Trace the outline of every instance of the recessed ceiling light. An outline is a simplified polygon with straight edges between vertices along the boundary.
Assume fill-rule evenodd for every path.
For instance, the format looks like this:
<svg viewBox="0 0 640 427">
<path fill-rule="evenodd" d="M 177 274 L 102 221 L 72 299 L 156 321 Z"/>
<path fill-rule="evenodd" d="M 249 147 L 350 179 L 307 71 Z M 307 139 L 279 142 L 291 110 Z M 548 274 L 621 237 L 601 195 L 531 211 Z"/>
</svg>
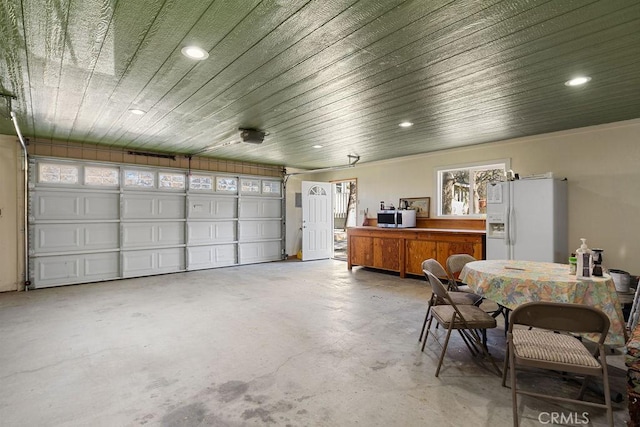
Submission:
<svg viewBox="0 0 640 427">
<path fill-rule="evenodd" d="M 143 115 L 147 113 L 143 110 L 139 109 L 129 109 L 129 112 L 136 115 Z"/>
<path fill-rule="evenodd" d="M 413 124 L 412 122 L 404 121 L 399 124 L 400 127 L 407 128 L 413 126 Z"/>
<path fill-rule="evenodd" d="M 182 54 L 187 57 L 192 59 L 201 60 L 207 59 L 209 55 L 207 51 L 199 47 L 195 46 L 186 46 L 181 49 Z"/>
<path fill-rule="evenodd" d="M 577 86 L 582 85 L 590 81 L 592 77 L 583 76 L 579 76 L 565 82 L 565 85 L 570 86 Z"/>
<path fill-rule="evenodd" d="M 323 146 L 321 145 L 315 144 L 317 145 L 313 145 L 312 148 L 317 148 L 315 149 L 323 148 Z"/>
</svg>

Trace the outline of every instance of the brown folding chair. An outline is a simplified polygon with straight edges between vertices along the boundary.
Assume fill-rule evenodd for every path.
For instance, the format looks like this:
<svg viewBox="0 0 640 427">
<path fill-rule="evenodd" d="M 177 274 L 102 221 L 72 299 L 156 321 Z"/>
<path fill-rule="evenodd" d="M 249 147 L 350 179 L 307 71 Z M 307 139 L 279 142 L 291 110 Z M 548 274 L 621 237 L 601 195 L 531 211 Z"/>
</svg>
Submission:
<svg viewBox="0 0 640 427">
<path fill-rule="evenodd" d="M 423 260 L 422 267 L 423 271 L 429 271 L 441 280 L 448 281 L 449 279 L 445 270 L 439 262 L 434 259 Z M 450 296 L 455 303 L 459 305 L 479 305 L 482 301 L 482 297 L 475 294 L 459 292 L 461 293 L 452 293 Z M 436 295 L 433 291 L 431 297 L 428 303 L 427 311 L 424 320 L 419 338 L 419 342 L 422 342 L 423 337 L 430 312 L 432 306 L 436 305 Z M 446 302 L 440 299 L 439 304 L 446 304 Z M 422 350 L 424 350 L 424 344 L 423 342 Z"/>
<path fill-rule="evenodd" d="M 453 290 L 467 292 L 474 292 L 468 286 L 458 281 L 458 277 L 460 273 L 466 264 L 470 262 L 476 261 L 476 258 L 468 254 L 453 254 L 448 257 L 446 261 L 446 266 L 449 278 L 450 278 L 450 290 Z"/>
<path fill-rule="evenodd" d="M 468 254 L 453 254 L 448 257 L 446 263 L 448 275 L 452 284 L 449 288 L 453 287 L 457 290 L 465 292 L 474 292 L 468 286 L 458 281 L 458 276 L 466 264 L 477 260 L 476 258 Z M 508 327 L 510 310 L 500 304 L 494 303 L 499 308 L 489 311 L 493 317 L 497 317 L 498 315 L 502 314 L 505 320 L 505 334 Z"/>
<path fill-rule="evenodd" d="M 502 385 L 506 385 L 506 372 L 510 365 L 510 382 L 512 391 L 513 419 L 515 427 L 519 426 L 517 395 L 521 394 L 546 399 L 551 399 L 555 402 L 571 402 L 606 409 L 609 425 L 613 427 L 613 416 L 604 343 L 610 324 L 608 316 L 597 308 L 578 304 L 543 302 L 532 302 L 520 306 L 512 312 L 507 337 L 508 343 L 503 372 Z M 516 380 L 516 370 L 520 367 L 529 367 L 583 375 L 584 379 L 577 399 L 532 392 L 517 389 Z M 604 389 L 604 404 L 584 401 L 583 396 L 590 377 L 602 376 Z M 592 354 L 581 341 L 571 334 L 598 333 L 600 337 Z"/>
<path fill-rule="evenodd" d="M 434 317 L 437 323 L 447 330 L 445 341 L 443 345 L 435 375 L 438 377 L 448 345 L 452 330 L 457 330 L 474 357 L 482 353 L 489 360 L 500 376 L 500 370 L 481 339 L 477 330 L 484 330 L 496 327 L 496 320 L 491 316 L 475 305 L 457 305 L 450 296 L 461 293 L 448 292 L 439 279 L 429 271 L 423 270 L 425 275 L 432 287 L 433 291 L 436 295 L 436 303 L 431 309 L 431 313 L 426 330 L 423 346 L 423 350 L 428 338 L 431 325 Z M 438 301 L 444 301 L 446 304 L 438 304 Z"/>
</svg>

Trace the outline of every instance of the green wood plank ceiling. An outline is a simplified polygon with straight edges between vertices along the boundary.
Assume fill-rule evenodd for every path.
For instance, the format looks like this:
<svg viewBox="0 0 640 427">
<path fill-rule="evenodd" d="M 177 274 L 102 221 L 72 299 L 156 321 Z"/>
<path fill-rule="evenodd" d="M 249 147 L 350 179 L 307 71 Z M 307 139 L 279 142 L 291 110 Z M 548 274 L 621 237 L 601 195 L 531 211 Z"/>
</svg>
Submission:
<svg viewBox="0 0 640 427">
<path fill-rule="evenodd" d="M 12 103 L 24 135 L 32 139 L 98 143 L 111 147 L 186 155 L 197 153 L 218 158 L 302 168 L 322 168 L 348 164 L 348 155 L 360 155 L 361 163 L 505 139 L 640 117 L 640 2 L 636 0 L 482 0 L 360 0 L 3 0 L 0 4 L 0 91 L 17 97 Z M 239 128 L 256 128 L 269 132 L 262 144 L 241 143 Z M 208 52 L 208 59 L 197 61 L 183 56 L 181 48 L 195 44 Z M 14 134 L 4 100 L 0 100 L 0 133 Z M 591 76 L 591 81 L 580 87 L 567 87 L 564 82 L 577 75 Z M 402 121 L 411 121 L 414 126 L 401 128 Z M 147 114 L 135 115 L 129 110 L 141 109 Z"/>
</svg>

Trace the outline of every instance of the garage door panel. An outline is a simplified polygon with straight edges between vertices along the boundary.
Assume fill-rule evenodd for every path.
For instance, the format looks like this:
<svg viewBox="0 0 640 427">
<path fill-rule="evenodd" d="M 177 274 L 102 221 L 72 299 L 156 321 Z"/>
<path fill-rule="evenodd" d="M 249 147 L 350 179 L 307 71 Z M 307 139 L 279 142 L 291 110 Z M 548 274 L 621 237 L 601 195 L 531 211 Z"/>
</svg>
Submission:
<svg viewBox="0 0 640 427">
<path fill-rule="evenodd" d="M 157 199 L 158 209 L 158 217 L 161 218 L 184 219 L 185 215 L 185 196 L 165 196 Z"/>
<path fill-rule="evenodd" d="M 80 250 L 81 246 L 80 237 L 81 233 L 80 226 L 72 225 L 48 224 L 36 226 L 36 245 L 35 250 L 40 253 Z"/>
<path fill-rule="evenodd" d="M 70 217 L 77 218 L 81 216 L 80 203 L 80 199 L 78 196 L 70 194 L 64 194 L 36 193 L 35 197 L 37 206 L 36 213 L 36 219 L 57 219 L 61 218 L 66 219 Z"/>
<path fill-rule="evenodd" d="M 123 224 L 122 227 L 123 231 L 122 235 L 123 239 L 122 243 L 124 248 L 149 246 L 154 244 L 156 240 L 154 233 L 154 226 L 146 223 L 136 223 L 132 224 Z"/>
<path fill-rule="evenodd" d="M 179 222 L 173 223 L 126 223 L 122 224 L 123 234 L 123 248 L 130 248 L 156 246 L 167 246 L 184 244 L 184 223 Z"/>
<path fill-rule="evenodd" d="M 107 252 L 103 253 L 53 256 L 31 258 L 32 268 L 33 287 L 38 288 L 79 283 L 84 283 L 103 280 L 115 279 L 119 277 L 119 257 L 118 252 Z"/>
<path fill-rule="evenodd" d="M 99 254 L 92 254 L 84 256 L 84 276 L 89 279 L 95 280 L 99 279 L 112 278 L 119 276 L 119 254 L 115 253 Z"/>
<path fill-rule="evenodd" d="M 86 248 L 97 249 L 110 249 L 112 248 L 117 249 L 119 245 L 119 223 L 103 223 L 101 224 L 88 224 L 84 226 L 84 243 Z"/>
<path fill-rule="evenodd" d="M 46 254 L 58 252 L 85 251 L 91 251 L 118 248 L 118 223 L 88 223 L 86 224 L 37 224 L 34 231 L 35 241 L 34 250 L 39 254 Z"/>
<path fill-rule="evenodd" d="M 235 198 L 227 197 L 203 196 L 194 196 L 189 196 L 188 209 L 188 215 L 190 219 L 223 219 L 236 218 L 237 214 L 237 201 Z"/>
<path fill-rule="evenodd" d="M 135 251 L 125 251 L 122 253 L 123 273 L 123 277 L 132 277 L 158 274 L 181 271 L 185 269 L 185 260 L 183 248 L 170 248 L 157 250 L 155 249 Z"/>
<path fill-rule="evenodd" d="M 236 240 L 236 221 L 221 221 L 219 222 L 191 222 L 187 225 L 188 231 L 188 240 L 190 245 L 198 245 L 227 242 L 232 242 Z"/>
<path fill-rule="evenodd" d="M 138 198 L 131 194 L 127 194 L 126 196 L 123 196 L 122 205 L 122 219 L 133 219 L 150 218 L 155 215 L 155 204 L 153 198 L 141 196 Z"/>
<path fill-rule="evenodd" d="M 80 278 L 80 255 L 73 258 L 65 256 L 61 257 L 39 258 L 36 261 L 38 274 L 38 278 L 47 281 L 52 280 L 69 279 L 74 280 Z"/>
<path fill-rule="evenodd" d="M 282 203 L 280 199 L 244 199 L 240 201 L 240 207 L 239 218 L 280 218 L 282 215 Z"/>
<path fill-rule="evenodd" d="M 155 258 L 156 256 L 154 251 L 127 251 L 122 253 L 122 258 L 123 274 L 125 277 L 129 277 L 133 275 L 139 275 L 150 274 L 156 264 Z"/>
<path fill-rule="evenodd" d="M 268 242 L 239 243 L 239 261 L 241 264 L 254 263 L 279 260 L 281 259 L 281 241 L 272 241 Z"/>
<path fill-rule="evenodd" d="M 180 219 L 184 218 L 184 195 L 178 195 L 146 194 L 132 193 L 128 193 L 123 196 L 122 207 L 122 219 Z"/>
<path fill-rule="evenodd" d="M 118 198 L 118 194 L 102 194 L 98 193 L 96 194 L 90 194 L 82 198 L 83 208 L 83 217 L 89 219 L 119 219 Z"/>
<path fill-rule="evenodd" d="M 118 195 L 113 193 L 79 193 L 73 194 L 62 192 L 55 192 L 37 191 L 34 196 L 34 211 L 36 220 L 93 220 L 98 219 L 103 220 L 118 219 L 119 215 L 118 204 Z"/>
<path fill-rule="evenodd" d="M 158 270 L 165 272 L 171 272 L 183 270 L 185 269 L 185 256 L 183 248 L 179 248 L 175 250 L 164 250 L 158 251 Z"/>
<path fill-rule="evenodd" d="M 158 239 L 157 243 L 160 245 L 176 245 L 185 243 L 184 232 L 184 223 L 169 223 L 165 224 L 157 224 L 158 235 Z"/>
<path fill-rule="evenodd" d="M 188 248 L 188 260 L 189 270 L 205 269 L 225 266 L 236 265 L 236 244 L 228 244 L 226 245 L 204 246 Z"/>
<path fill-rule="evenodd" d="M 258 240 L 265 239 L 276 239 L 281 237 L 281 224 L 280 220 L 245 221 L 240 222 L 239 233 L 239 237 L 240 241 Z"/>
</svg>

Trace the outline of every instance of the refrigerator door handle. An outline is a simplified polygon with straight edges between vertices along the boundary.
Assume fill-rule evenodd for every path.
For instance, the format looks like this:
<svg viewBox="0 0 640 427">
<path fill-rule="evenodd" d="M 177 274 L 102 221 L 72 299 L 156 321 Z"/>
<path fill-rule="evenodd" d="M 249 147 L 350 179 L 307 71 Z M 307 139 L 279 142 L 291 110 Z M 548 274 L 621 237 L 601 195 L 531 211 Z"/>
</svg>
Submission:
<svg viewBox="0 0 640 427">
<path fill-rule="evenodd" d="M 509 238 L 510 233 L 509 228 L 510 228 L 509 219 L 510 219 L 509 214 L 509 207 L 507 206 L 505 207 L 504 216 L 504 223 L 505 221 L 504 228 L 504 241 L 505 245 L 509 245 L 510 243 L 510 236 Z"/>
<path fill-rule="evenodd" d="M 509 237 L 510 243 L 511 245 L 515 244 L 516 240 L 515 231 L 515 210 L 512 206 L 510 209 L 508 223 L 509 221 Z"/>
</svg>

